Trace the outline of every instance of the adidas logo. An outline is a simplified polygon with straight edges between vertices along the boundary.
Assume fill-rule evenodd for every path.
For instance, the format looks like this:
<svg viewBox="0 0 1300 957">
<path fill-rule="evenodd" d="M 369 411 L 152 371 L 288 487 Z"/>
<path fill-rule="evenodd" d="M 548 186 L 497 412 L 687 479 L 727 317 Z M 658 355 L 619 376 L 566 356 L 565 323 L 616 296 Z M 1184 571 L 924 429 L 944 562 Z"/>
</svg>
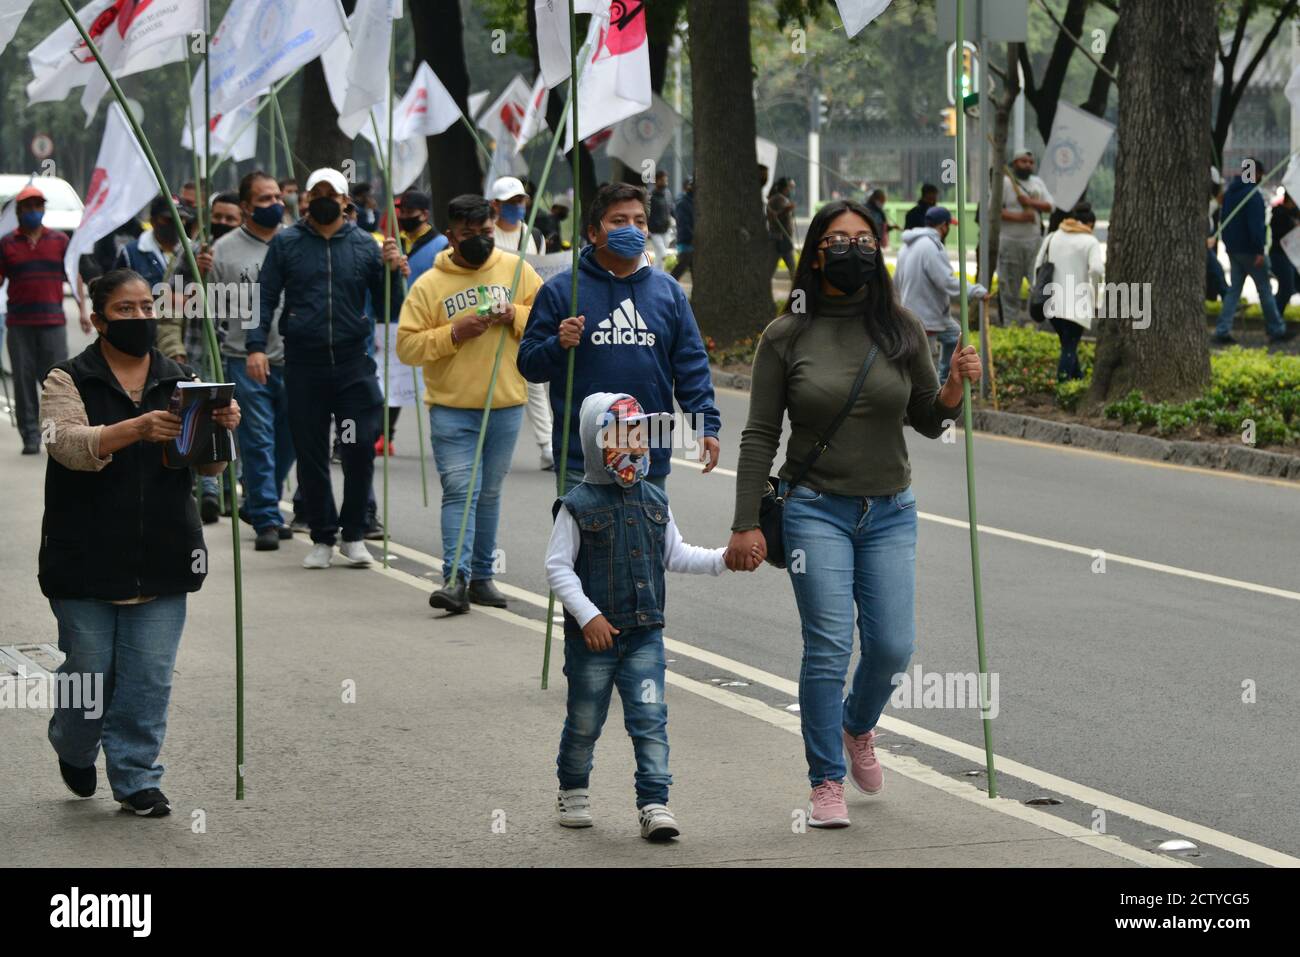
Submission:
<svg viewBox="0 0 1300 957">
<path fill-rule="evenodd" d="M 656 339 L 655 333 L 649 331 L 643 319 L 630 298 L 625 300 L 606 319 L 600 322 L 591 336 L 591 342 L 596 345 L 631 345 L 654 346 Z"/>
</svg>

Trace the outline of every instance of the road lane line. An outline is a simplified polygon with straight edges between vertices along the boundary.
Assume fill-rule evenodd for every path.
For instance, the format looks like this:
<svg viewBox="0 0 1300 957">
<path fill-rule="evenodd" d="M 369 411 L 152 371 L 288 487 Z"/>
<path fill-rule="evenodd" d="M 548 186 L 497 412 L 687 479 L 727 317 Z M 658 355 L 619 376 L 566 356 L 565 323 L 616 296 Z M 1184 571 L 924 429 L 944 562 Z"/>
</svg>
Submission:
<svg viewBox="0 0 1300 957">
<path fill-rule="evenodd" d="M 995 753 L 995 764 L 1000 772 L 1083 803 L 1197 842 L 1220 848 L 1242 858 L 1275 867 L 1300 867 L 1300 858 L 1137 803 L 1038 769 Z M 665 650 L 707 664 L 797 698 L 797 682 L 705 649 L 664 636 Z M 961 758 L 981 767 L 986 763 L 983 749 L 894 717 L 882 715 L 878 726 L 889 732 Z M 526 627 L 545 634 L 545 623 L 502 610 L 475 605 L 475 612 L 517 623 L 528 622 Z M 548 598 L 519 587 L 497 582 L 502 592 L 541 608 L 547 607 Z M 431 586 L 429 580 L 376 563 L 374 569 L 427 592 Z M 390 552 L 441 569 L 441 560 L 415 549 L 390 542 Z M 992 803 L 985 792 L 979 792 L 985 801 Z"/>
<path fill-rule="evenodd" d="M 1300 592 L 1212 574 L 1114 553 L 1102 548 L 1080 546 L 991 526 L 981 523 L 979 529 L 981 533 L 1019 542 L 1090 557 L 1103 553 L 1106 562 L 1140 568 L 1151 571 L 1289 600 L 1300 601 Z M 969 530 L 969 522 L 918 510 L 917 514 L 920 519 L 965 530 Z M 704 468 L 700 463 L 674 457 L 673 462 L 699 469 Z M 735 477 L 735 471 L 719 467 L 714 472 Z"/>
</svg>

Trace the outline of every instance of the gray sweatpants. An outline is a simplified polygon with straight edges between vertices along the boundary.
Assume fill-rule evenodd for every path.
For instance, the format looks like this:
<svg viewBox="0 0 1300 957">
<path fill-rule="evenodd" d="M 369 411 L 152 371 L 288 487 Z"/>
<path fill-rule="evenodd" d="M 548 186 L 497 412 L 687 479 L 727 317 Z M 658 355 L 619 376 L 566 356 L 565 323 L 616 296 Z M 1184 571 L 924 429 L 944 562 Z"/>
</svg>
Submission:
<svg viewBox="0 0 1300 957">
<path fill-rule="evenodd" d="M 1000 240 L 997 267 L 999 287 L 1000 317 L 1002 325 L 1016 325 L 1029 320 L 1021 296 L 1022 281 L 1028 279 L 1031 287 L 1034 279 L 1033 266 L 1042 239 L 1009 239 L 1003 236 Z"/>
<path fill-rule="evenodd" d="M 41 431 L 38 420 L 40 384 L 49 367 L 68 358 L 66 326 L 30 326 L 12 325 L 12 314 L 5 334 L 13 375 L 15 408 L 19 430 L 25 446 L 33 446 L 39 443 Z"/>
</svg>

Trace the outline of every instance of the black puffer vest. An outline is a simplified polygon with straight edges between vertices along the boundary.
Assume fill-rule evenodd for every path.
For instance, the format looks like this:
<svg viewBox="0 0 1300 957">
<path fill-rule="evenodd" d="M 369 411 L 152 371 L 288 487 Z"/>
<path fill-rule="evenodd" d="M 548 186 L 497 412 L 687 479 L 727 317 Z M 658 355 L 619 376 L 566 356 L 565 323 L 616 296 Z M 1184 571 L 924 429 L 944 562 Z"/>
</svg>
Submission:
<svg viewBox="0 0 1300 957">
<path fill-rule="evenodd" d="M 189 469 L 169 469 L 162 464 L 162 443 L 139 441 L 112 454 L 112 461 L 100 471 L 73 471 L 48 457 L 38 577 L 42 593 L 49 598 L 116 600 L 198 591 L 206 574 L 207 554 Z M 166 409 L 177 381 L 194 379 L 193 372 L 153 350 L 139 408 L 113 375 L 96 341 L 75 357 L 51 367 L 69 373 L 85 404 L 89 425 L 112 425 L 146 412 Z"/>
</svg>

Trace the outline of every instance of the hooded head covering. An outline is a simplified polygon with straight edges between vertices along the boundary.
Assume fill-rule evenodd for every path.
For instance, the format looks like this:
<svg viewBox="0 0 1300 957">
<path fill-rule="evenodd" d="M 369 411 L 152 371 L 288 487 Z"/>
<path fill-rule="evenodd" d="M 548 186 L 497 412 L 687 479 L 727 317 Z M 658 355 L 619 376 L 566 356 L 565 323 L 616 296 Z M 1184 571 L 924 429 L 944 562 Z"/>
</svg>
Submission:
<svg viewBox="0 0 1300 957">
<path fill-rule="evenodd" d="M 626 393 L 595 392 L 587 396 L 580 407 L 579 420 L 579 429 L 584 458 L 584 481 L 589 484 L 615 484 L 605 466 L 604 449 L 601 444 L 601 434 L 610 421 L 610 417 L 606 415 L 615 404 L 636 403 L 637 399 Z M 666 415 L 666 413 L 646 413 L 641 410 L 630 416 L 622 414 L 622 410 L 616 410 L 615 414 L 625 421 L 652 420 Z"/>
</svg>

